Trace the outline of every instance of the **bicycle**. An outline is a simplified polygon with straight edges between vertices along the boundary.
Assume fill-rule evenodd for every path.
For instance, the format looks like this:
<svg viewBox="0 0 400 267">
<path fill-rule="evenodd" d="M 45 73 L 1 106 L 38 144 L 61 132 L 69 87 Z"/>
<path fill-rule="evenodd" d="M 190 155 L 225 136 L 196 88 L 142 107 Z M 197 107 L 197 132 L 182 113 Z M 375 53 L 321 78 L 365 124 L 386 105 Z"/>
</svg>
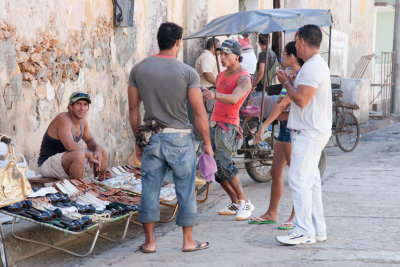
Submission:
<svg viewBox="0 0 400 267">
<path fill-rule="evenodd" d="M 343 91 L 339 89 L 332 89 L 333 105 L 333 111 L 335 115 L 335 119 L 332 128 L 332 137 L 335 136 L 336 142 L 340 149 L 345 152 L 350 152 L 354 150 L 359 143 L 360 133 L 360 127 L 359 123 L 357 119 L 353 113 L 353 109 L 354 110 L 360 109 L 358 105 L 354 103 L 339 101 L 343 95 Z"/>
</svg>

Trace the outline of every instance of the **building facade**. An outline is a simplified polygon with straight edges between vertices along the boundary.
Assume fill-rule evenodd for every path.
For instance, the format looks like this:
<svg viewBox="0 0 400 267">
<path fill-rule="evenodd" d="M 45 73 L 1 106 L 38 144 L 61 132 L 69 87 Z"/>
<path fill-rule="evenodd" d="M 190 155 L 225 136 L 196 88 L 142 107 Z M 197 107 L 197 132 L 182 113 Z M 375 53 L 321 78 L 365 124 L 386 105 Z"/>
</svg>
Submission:
<svg viewBox="0 0 400 267">
<path fill-rule="evenodd" d="M 18 146 L 17 150 L 25 155 L 31 168 L 37 170 L 36 162 L 42 137 L 52 119 L 59 113 L 66 110 L 69 96 L 74 90 L 82 90 L 91 94 L 93 101 L 88 114 L 88 120 L 93 136 L 106 147 L 110 155 L 110 166 L 129 161 L 133 151 L 133 137 L 128 118 L 128 108 L 126 88 L 129 71 L 135 63 L 158 52 L 156 37 L 158 26 L 165 21 L 171 21 L 183 26 L 185 35 L 191 34 L 203 27 L 214 18 L 239 11 L 273 8 L 275 0 L 134 0 L 134 23 L 132 28 L 113 27 L 113 0 L 0 0 L 0 132 L 11 136 Z M 281 8 L 314 8 L 331 9 L 334 21 L 333 26 L 331 68 L 332 74 L 347 75 L 352 72 L 356 62 L 363 55 L 373 53 L 374 5 L 372 0 L 327 1 L 309 0 L 280 0 Z M 178 59 L 192 66 L 202 50 L 201 46 L 204 40 L 188 40 L 183 42 L 183 48 Z M 324 49 L 327 50 L 327 35 L 324 35 Z"/>
</svg>

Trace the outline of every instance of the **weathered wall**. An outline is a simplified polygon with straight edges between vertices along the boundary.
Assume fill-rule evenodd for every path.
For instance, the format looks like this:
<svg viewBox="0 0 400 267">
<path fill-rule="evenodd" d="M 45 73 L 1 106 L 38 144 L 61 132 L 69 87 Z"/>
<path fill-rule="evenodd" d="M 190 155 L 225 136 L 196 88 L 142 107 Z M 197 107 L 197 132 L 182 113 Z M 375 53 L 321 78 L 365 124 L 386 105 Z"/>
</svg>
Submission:
<svg viewBox="0 0 400 267">
<path fill-rule="evenodd" d="M 221 16 L 237 12 L 239 11 L 239 1 L 237 0 L 218 1 L 212 0 L 187 0 L 185 8 L 186 12 L 186 17 L 184 27 L 184 35 L 189 35 L 203 28 L 207 23 L 220 16 Z M 205 39 L 191 39 L 184 41 L 184 62 L 190 65 L 194 66 L 196 60 L 204 48 Z M 227 38 L 225 37 L 218 37 L 221 41 Z"/>
<path fill-rule="evenodd" d="M 132 136 L 128 122 L 126 92 L 126 79 L 131 67 L 135 62 L 133 57 L 136 35 L 135 28 L 125 29 L 113 29 L 112 24 L 112 1 L 92 0 L 83 1 L 63 0 L 56 1 L 38 0 L 36 1 L 1 1 L 0 26 L 0 96 L 0 131 L 13 137 L 18 146 L 18 150 L 25 154 L 31 168 L 35 169 L 42 136 L 46 130 L 50 121 L 60 112 L 65 111 L 70 93 L 76 90 L 83 90 L 91 94 L 93 101 L 88 114 L 89 125 L 95 138 L 109 150 L 112 162 L 123 160 L 131 153 Z"/>
<path fill-rule="evenodd" d="M 224 1 L 202 0 L 135 0 L 134 28 L 114 28 L 112 24 L 112 0 L 2 0 L 0 4 L 0 97 L 0 132 L 10 135 L 18 145 L 17 150 L 25 154 L 32 169 L 37 169 L 36 163 L 42 137 L 52 119 L 59 113 L 66 110 L 69 95 L 76 90 L 83 90 L 91 94 L 93 101 L 87 116 L 92 133 L 97 140 L 106 147 L 110 154 L 110 165 L 125 162 L 132 154 L 133 138 L 128 119 L 128 108 L 126 90 L 129 72 L 134 64 L 148 56 L 158 52 L 156 37 L 158 26 L 166 20 L 176 22 L 184 27 L 184 36 L 202 28 L 208 22 L 216 17 L 238 11 L 238 0 L 229 0 L 229 5 Z M 193 66 L 201 50 L 201 40 L 183 41 L 183 48 L 178 58 Z"/>
<path fill-rule="evenodd" d="M 374 53 L 373 49 L 374 11 L 374 0 L 354 0 L 350 1 L 336 0 L 327 1 L 311 0 L 284 0 L 284 7 L 289 8 L 307 8 L 330 9 L 333 17 L 332 34 L 331 74 L 340 75 L 344 77 L 350 76 L 354 70 L 357 63 L 362 56 Z M 324 39 L 321 52 L 328 52 L 328 36 L 324 34 Z M 372 63 L 363 77 L 372 79 Z M 327 26 L 325 29 L 328 34 L 329 29 Z M 327 53 L 324 57 L 327 59 Z"/>
<path fill-rule="evenodd" d="M 272 0 L 139 0 L 135 1 L 134 28 L 113 28 L 112 23 L 112 0 L 1 0 L 0 8 L 0 132 L 11 135 L 18 145 L 18 150 L 26 155 L 31 168 L 36 169 L 36 165 L 41 139 L 51 120 L 60 112 L 66 110 L 69 94 L 77 89 L 89 92 L 94 100 L 87 117 L 94 137 L 110 151 L 110 165 L 125 162 L 132 152 L 133 138 L 128 119 L 128 110 L 126 94 L 127 80 L 131 67 L 137 62 L 148 56 L 158 52 L 156 34 L 160 23 L 167 20 L 175 22 L 183 26 L 185 35 L 191 34 L 205 26 L 208 22 L 217 17 L 239 11 L 239 3 L 253 9 L 255 5 L 260 9 L 272 8 Z M 370 16 L 373 5 L 373 0 L 351 1 L 351 19 L 349 5 L 345 6 L 341 0 L 328 1 L 306 0 L 283 0 L 283 7 L 331 8 L 335 22 L 333 27 L 339 37 L 333 41 L 332 73 L 347 75 L 352 72 L 355 64 L 361 56 L 372 52 L 372 30 L 373 21 Z M 193 66 L 196 59 L 202 50 L 201 45 L 204 40 L 183 40 L 183 48 L 178 58 Z"/>
</svg>

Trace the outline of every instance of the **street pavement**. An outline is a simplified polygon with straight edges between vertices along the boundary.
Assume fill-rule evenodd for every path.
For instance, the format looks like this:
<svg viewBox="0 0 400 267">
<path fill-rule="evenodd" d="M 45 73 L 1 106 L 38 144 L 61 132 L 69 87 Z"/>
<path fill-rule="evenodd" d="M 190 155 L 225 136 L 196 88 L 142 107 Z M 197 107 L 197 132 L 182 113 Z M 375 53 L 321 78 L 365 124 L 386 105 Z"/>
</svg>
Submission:
<svg viewBox="0 0 400 267">
<path fill-rule="evenodd" d="M 102 243 L 95 249 L 94 256 L 81 259 L 65 255 L 64 253 L 51 251 L 17 262 L 17 266 L 268 266 L 400 266 L 400 210 L 399 206 L 400 200 L 399 188 L 400 178 L 400 122 L 388 127 L 362 135 L 359 145 L 353 152 L 347 153 L 343 152 L 330 141 L 326 149 L 327 155 L 327 167 L 322 180 L 322 185 L 328 240 L 311 245 L 291 246 L 282 246 L 276 242 L 275 236 L 286 234 L 287 231 L 277 230 L 277 225 L 249 225 L 247 221 L 237 222 L 234 216 L 218 216 L 217 211 L 229 202 L 226 196 L 218 184 L 212 184 L 209 198 L 206 202 L 198 204 L 199 224 L 195 229 L 194 236 L 198 241 L 210 241 L 210 249 L 189 253 L 181 253 L 182 231 L 174 223 L 160 224 L 156 227 L 157 253 L 146 254 L 136 251 L 137 247 L 144 242 L 144 236 L 139 226 L 131 226 L 137 236 L 118 245 L 106 245 Z M 270 183 L 264 184 L 255 183 L 244 172 L 241 177 L 245 193 L 256 207 L 253 215 L 258 216 L 267 210 L 270 192 Z M 284 190 L 279 209 L 279 222 L 283 221 L 289 216 L 291 208 L 291 192 L 287 184 L 286 169 Z M 88 246 L 88 240 L 71 242 L 69 248 Z M 164 213 L 170 212 L 164 209 Z"/>
</svg>

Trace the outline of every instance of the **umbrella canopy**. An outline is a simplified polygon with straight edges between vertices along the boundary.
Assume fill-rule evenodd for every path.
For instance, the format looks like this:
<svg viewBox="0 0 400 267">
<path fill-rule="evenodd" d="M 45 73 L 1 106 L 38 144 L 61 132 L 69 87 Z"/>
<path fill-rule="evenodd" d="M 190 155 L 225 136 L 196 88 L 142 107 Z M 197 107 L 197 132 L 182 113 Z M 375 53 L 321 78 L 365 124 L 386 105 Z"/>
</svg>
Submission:
<svg viewBox="0 0 400 267">
<path fill-rule="evenodd" d="M 252 33 L 256 32 L 265 34 L 279 31 L 290 32 L 295 31 L 305 24 L 314 24 L 323 27 L 328 26 L 332 24 L 332 16 L 330 10 L 320 9 L 269 9 L 267 10 L 245 11 L 219 17 L 213 20 L 209 23 L 201 30 L 184 38 L 184 39 L 188 39 L 217 36 L 232 35 L 246 33 L 244 32 Z"/>
</svg>

